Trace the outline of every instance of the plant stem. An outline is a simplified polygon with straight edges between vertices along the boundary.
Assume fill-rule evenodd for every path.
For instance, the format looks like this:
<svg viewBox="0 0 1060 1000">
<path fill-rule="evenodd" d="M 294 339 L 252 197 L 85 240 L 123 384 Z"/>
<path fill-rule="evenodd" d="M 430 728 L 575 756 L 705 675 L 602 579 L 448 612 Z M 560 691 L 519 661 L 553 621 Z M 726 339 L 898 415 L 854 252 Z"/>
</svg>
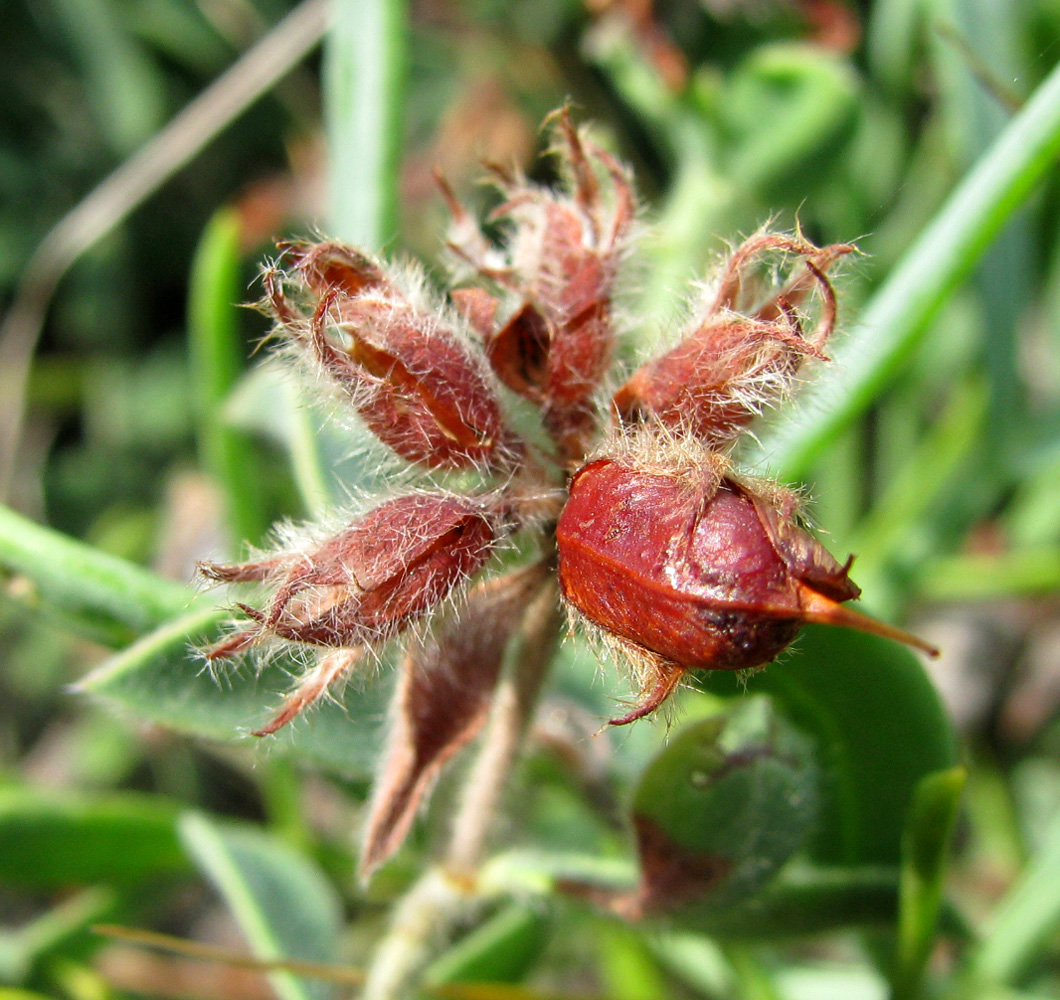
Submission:
<svg viewBox="0 0 1060 1000">
<path fill-rule="evenodd" d="M 520 632 L 520 653 L 499 686 L 479 754 L 468 775 L 442 863 L 425 872 L 397 907 L 391 927 L 378 948 L 366 982 L 362 1000 L 403 1000 L 413 993 L 424 970 L 434 956 L 436 942 L 446 941 L 458 926 L 470 920 L 484 901 L 477 892 L 476 874 L 483 863 L 499 805 L 508 786 L 558 638 L 562 619 L 554 584 L 544 589 L 530 606 Z"/>
<path fill-rule="evenodd" d="M 452 827 L 449 848 L 445 858 L 445 867 L 458 876 L 473 877 L 485 858 L 489 832 L 522 745 L 524 733 L 533 713 L 540 688 L 553 654 L 560 623 L 560 613 L 554 587 L 548 586 L 532 604 L 522 630 L 522 650 L 516 667 L 502 681 L 497 691 L 485 740 L 464 787 L 464 793 Z"/>
</svg>

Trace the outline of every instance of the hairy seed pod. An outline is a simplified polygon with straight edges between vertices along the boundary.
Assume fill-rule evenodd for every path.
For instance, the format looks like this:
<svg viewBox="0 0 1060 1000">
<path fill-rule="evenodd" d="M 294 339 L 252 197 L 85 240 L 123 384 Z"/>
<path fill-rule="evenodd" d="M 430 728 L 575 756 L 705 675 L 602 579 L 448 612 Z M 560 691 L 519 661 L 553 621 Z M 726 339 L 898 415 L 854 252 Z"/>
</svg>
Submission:
<svg viewBox="0 0 1060 1000">
<path fill-rule="evenodd" d="M 273 594 L 264 611 L 239 606 L 255 624 L 218 644 L 206 653 L 211 660 L 227 657 L 269 636 L 326 647 L 361 645 L 385 640 L 446 598 L 452 588 L 478 571 L 489 557 L 496 535 L 494 520 L 479 500 L 446 494 L 413 494 L 392 499 L 311 549 L 252 563 L 230 565 L 202 564 L 200 570 L 207 578 L 227 582 L 259 581 L 274 586 Z"/>
<path fill-rule="evenodd" d="M 713 448 L 729 444 L 763 408 L 776 404 L 786 394 L 805 359 L 828 360 L 822 351 L 836 322 L 836 296 L 826 268 L 854 248 L 847 243 L 818 248 L 802 239 L 765 231 L 744 242 L 732 255 L 716 289 L 706 289 L 694 320 L 675 347 L 638 368 L 612 398 L 613 412 L 625 424 L 651 420 L 690 433 Z M 802 262 L 791 278 L 762 299 L 755 295 L 754 271 L 772 255 L 794 256 Z M 806 336 L 799 307 L 813 295 L 820 301 L 817 327 Z"/>
<path fill-rule="evenodd" d="M 794 500 L 789 492 L 716 475 L 715 470 L 676 474 L 640 469 L 604 458 L 586 465 L 572 480 L 570 498 L 557 527 L 561 584 L 566 600 L 605 633 L 648 654 L 654 664 L 645 701 L 619 723 L 629 722 L 653 710 L 673 691 L 686 669 L 748 669 L 768 663 L 792 642 L 804 622 L 823 622 L 860 628 L 919 644 L 916 640 L 841 605 L 860 593 L 843 566 L 793 520 Z"/>
<path fill-rule="evenodd" d="M 433 468 L 506 467 L 521 450 L 515 435 L 507 429 L 486 358 L 471 337 L 461 334 L 447 316 L 437 314 L 420 287 L 423 280 L 413 275 L 396 276 L 365 254 L 338 242 L 282 245 L 286 262 L 294 265 L 286 275 L 275 269 L 266 273 L 267 305 L 290 340 L 311 357 L 333 383 L 341 389 L 376 437 L 408 461 Z"/>
<path fill-rule="evenodd" d="M 327 369 L 349 392 L 353 402 L 375 435 L 405 459 L 426 466 L 464 468 L 477 464 L 490 464 L 505 456 L 510 457 L 513 440 L 506 430 L 498 398 L 482 367 L 461 340 L 434 319 L 398 302 L 368 294 L 340 305 L 336 336 L 329 336 L 322 316 L 313 333 L 314 350 Z"/>
<path fill-rule="evenodd" d="M 495 168 L 494 173 L 505 200 L 490 217 L 509 230 L 506 247 L 492 252 L 446 184 L 441 187 L 453 217 L 451 249 L 477 270 L 479 275 L 515 293 L 516 306 L 485 339 L 487 354 L 501 382 L 542 406 L 544 423 L 565 461 L 580 460 L 595 432 L 597 417 L 595 396 L 609 369 L 615 340 L 612 301 L 614 286 L 634 216 L 634 200 L 629 173 L 608 153 L 594 144 L 576 130 L 567 108 L 554 115 L 556 141 L 553 148 L 566 181 L 561 190 L 548 190 Z"/>
</svg>

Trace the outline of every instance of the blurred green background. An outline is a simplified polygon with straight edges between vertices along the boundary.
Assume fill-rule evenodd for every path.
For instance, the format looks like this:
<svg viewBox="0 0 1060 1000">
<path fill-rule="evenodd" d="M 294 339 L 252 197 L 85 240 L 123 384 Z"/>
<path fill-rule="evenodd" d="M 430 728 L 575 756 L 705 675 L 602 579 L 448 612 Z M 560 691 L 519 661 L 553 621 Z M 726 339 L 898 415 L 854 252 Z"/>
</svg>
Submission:
<svg viewBox="0 0 1060 1000">
<path fill-rule="evenodd" d="M 844 642 L 807 637 L 806 649 L 757 688 L 848 762 L 854 811 L 819 823 L 861 823 L 867 847 L 841 857 L 807 848 L 815 862 L 893 865 L 903 881 L 881 930 L 749 943 L 704 919 L 644 934 L 566 902 L 502 892 L 485 906 L 488 919 L 439 961 L 433 995 L 493 997 L 1047 997 L 1060 991 L 1060 191 L 1060 4 L 1052 0 L 541 0 L 340 0 L 296 6 L 279 0 L 9 0 L 3 7 L 0 120 L 1 433 L 0 602 L 0 998 L 320 996 L 352 986 L 177 957 L 93 934 L 96 922 L 122 923 L 257 953 L 364 967 L 391 905 L 415 877 L 455 791 L 445 782 L 408 848 L 365 893 L 353 882 L 354 839 L 382 715 L 380 692 L 352 690 L 269 749 L 240 740 L 287 682 L 281 664 L 259 676 L 205 677 L 184 647 L 217 619 L 189 590 L 196 559 L 237 555 L 278 517 L 304 518 L 372 477 L 261 362 L 265 319 L 235 304 L 258 298 L 257 272 L 278 238 L 324 232 L 394 255 L 418 255 L 437 275 L 445 215 L 431 173 L 439 169 L 476 210 L 494 197 L 479 182 L 482 160 L 516 164 L 550 182 L 539 122 L 563 101 L 633 168 L 645 208 L 642 258 L 625 291 L 633 358 L 672 325 L 685 289 L 729 245 L 769 221 L 823 243 L 855 240 L 863 254 L 843 272 L 836 362 L 797 403 L 769 419 L 744 460 L 806 484 L 831 551 L 857 553 L 856 576 L 874 613 L 909 625 L 945 649 L 930 671 L 946 715 L 912 659 L 901 667 L 854 642 L 851 672 L 834 665 Z M 512 843 L 630 861 L 627 813 L 641 772 L 666 741 L 666 724 L 592 738 L 616 692 L 599 684 L 593 655 L 574 642 L 563 653 L 532 739 Z M 968 774 L 949 861 L 943 850 L 956 794 L 916 782 L 960 761 Z M 676 727 L 740 695 L 710 681 L 676 718 Z M 906 823 L 913 786 L 944 816 Z M 939 941 L 929 896 L 946 880 Z M 917 869 L 914 846 L 935 837 L 936 854 Z M 444 992 L 449 981 L 476 981 L 494 992 Z M 840 770 L 825 754 L 826 784 Z"/>
</svg>

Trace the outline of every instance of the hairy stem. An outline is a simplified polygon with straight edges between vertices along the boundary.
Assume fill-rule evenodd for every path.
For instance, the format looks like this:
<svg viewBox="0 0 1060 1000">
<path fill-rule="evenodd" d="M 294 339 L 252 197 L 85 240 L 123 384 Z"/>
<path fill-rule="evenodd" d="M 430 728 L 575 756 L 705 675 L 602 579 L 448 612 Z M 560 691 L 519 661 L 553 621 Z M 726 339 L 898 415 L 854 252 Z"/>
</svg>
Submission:
<svg viewBox="0 0 1060 1000">
<path fill-rule="evenodd" d="M 544 589 L 530 606 L 519 635 L 519 654 L 499 686 L 479 754 L 467 777 L 459 807 L 450 834 L 449 844 L 440 864 L 424 874 L 397 907 L 390 930 L 380 945 L 368 976 L 362 1000 L 402 1000 L 413 993 L 422 973 L 436 952 L 436 945 L 446 942 L 459 925 L 472 920 L 482 901 L 476 890 L 475 877 L 484 860 L 500 802 L 510 782 L 545 674 L 551 662 L 562 619 L 554 584 Z"/>
</svg>

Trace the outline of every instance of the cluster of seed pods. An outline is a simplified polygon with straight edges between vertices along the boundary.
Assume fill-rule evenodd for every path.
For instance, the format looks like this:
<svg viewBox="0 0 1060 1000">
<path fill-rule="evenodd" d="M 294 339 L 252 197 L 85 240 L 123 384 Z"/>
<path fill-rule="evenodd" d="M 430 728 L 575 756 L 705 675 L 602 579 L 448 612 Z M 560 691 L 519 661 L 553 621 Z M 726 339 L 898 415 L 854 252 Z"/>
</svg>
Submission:
<svg viewBox="0 0 1060 1000">
<path fill-rule="evenodd" d="M 666 351 L 616 380 L 615 344 L 629 321 L 615 304 L 635 228 L 636 203 L 627 169 L 577 129 L 563 109 L 551 121 L 562 184 L 552 190 L 496 168 L 491 172 L 503 199 L 490 217 L 504 239 L 493 244 L 443 181 L 439 183 L 452 217 L 448 245 L 455 283 L 443 301 L 414 267 L 396 267 L 337 242 L 283 244 L 279 262 L 265 273 L 266 303 L 285 348 L 311 367 L 350 413 L 403 461 L 424 471 L 424 487 L 388 498 L 336 528 L 240 565 L 204 564 L 201 572 L 212 581 L 261 584 L 268 592 L 259 607 L 241 604 L 242 622 L 205 654 L 214 661 L 278 642 L 318 651 L 318 660 L 261 735 L 279 729 L 379 646 L 405 634 L 405 651 L 387 760 L 380 776 L 362 861 L 368 872 L 395 850 L 437 771 L 481 728 L 510 641 L 535 598 L 548 600 L 554 577 L 570 610 L 634 667 L 639 700 L 613 724 L 626 724 L 659 708 L 690 670 L 756 668 L 776 658 L 807 621 L 845 625 L 923 644 L 844 605 L 860 593 L 847 572 L 800 524 L 797 496 L 776 484 L 737 475 L 728 455 L 755 415 L 784 398 L 805 360 L 821 360 L 837 314 L 829 270 L 852 246 L 816 247 L 801 236 L 762 231 L 741 244 L 693 296 L 686 323 Z M 520 532 L 535 535 L 537 559 L 516 569 L 501 553 Z M 521 435 L 508 417 L 515 396 L 530 402 L 540 417 L 539 433 Z M 477 483 L 458 491 L 440 484 Z"/>
</svg>

